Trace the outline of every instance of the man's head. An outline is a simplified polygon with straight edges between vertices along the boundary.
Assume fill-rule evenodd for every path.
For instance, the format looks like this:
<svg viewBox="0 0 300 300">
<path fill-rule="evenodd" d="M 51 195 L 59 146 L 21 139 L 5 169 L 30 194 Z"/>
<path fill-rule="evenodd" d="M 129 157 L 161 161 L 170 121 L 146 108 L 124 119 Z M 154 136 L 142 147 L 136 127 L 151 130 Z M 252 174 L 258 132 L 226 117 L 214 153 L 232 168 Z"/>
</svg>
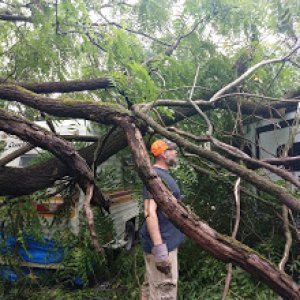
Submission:
<svg viewBox="0 0 300 300">
<path fill-rule="evenodd" d="M 169 167 L 176 165 L 177 159 L 177 145 L 174 143 L 166 139 L 159 139 L 154 142 L 151 146 L 151 152 L 154 156 L 157 163 L 159 161 L 163 162 Z"/>
</svg>

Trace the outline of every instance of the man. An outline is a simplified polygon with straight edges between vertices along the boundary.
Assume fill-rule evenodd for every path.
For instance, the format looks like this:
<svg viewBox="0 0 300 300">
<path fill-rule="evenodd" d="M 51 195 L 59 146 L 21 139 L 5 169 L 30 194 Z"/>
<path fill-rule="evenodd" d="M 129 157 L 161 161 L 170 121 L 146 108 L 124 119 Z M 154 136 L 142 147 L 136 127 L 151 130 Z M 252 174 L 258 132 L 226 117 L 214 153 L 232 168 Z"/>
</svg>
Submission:
<svg viewBox="0 0 300 300">
<path fill-rule="evenodd" d="M 141 228 L 140 235 L 141 243 L 144 253 L 144 257 L 146 266 L 145 279 L 142 287 L 140 300 L 175 300 L 177 296 L 178 267 L 177 262 L 177 248 L 183 241 L 184 237 L 180 230 L 176 228 L 162 211 L 148 192 L 144 186 L 144 214 L 146 221 Z M 153 167 L 166 186 L 173 194 L 177 201 L 181 201 L 181 195 L 180 190 L 176 182 L 169 172 L 169 168 L 177 163 L 177 145 L 167 140 L 156 140 L 151 146 L 151 153 L 155 156 L 155 161 Z"/>
</svg>

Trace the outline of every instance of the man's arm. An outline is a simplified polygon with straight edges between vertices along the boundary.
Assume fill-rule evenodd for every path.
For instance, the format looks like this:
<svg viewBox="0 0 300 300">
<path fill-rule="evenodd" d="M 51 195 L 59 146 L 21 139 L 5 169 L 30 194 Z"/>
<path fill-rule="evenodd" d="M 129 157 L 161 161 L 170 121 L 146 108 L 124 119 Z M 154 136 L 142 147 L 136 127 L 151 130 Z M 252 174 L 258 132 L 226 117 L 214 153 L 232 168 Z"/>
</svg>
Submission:
<svg viewBox="0 0 300 300">
<path fill-rule="evenodd" d="M 157 205 L 154 199 L 145 199 L 144 206 L 144 213 L 146 220 L 147 227 L 150 237 L 152 241 L 153 245 L 151 252 L 154 257 L 157 269 L 161 272 L 165 274 L 170 273 L 171 269 L 171 265 L 168 256 L 168 252 L 167 245 L 163 243 L 161 236 L 158 220 L 157 213 Z"/>
<path fill-rule="evenodd" d="M 159 228 L 158 219 L 156 209 L 157 211 L 157 205 L 154 199 L 145 199 L 144 206 L 144 215 L 146 219 L 147 228 L 153 244 L 155 246 L 159 245 L 163 243 L 162 240 Z"/>
</svg>

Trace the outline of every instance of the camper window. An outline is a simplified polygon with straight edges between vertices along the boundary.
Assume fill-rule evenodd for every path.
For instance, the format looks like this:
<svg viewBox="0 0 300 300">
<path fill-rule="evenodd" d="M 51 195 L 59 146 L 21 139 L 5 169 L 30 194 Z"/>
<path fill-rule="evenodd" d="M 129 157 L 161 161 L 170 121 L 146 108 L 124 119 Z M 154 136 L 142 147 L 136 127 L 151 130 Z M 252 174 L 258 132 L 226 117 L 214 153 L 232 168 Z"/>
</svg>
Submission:
<svg viewBox="0 0 300 300">
<path fill-rule="evenodd" d="M 29 163 L 36 155 L 26 154 L 24 156 L 23 154 L 20 158 L 19 165 L 20 167 L 24 167 L 28 165 Z"/>
<path fill-rule="evenodd" d="M 289 157 L 298 156 L 300 155 L 300 142 L 296 143 L 294 143 L 292 147 L 289 149 L 288 154 Z M 300 163 L 299 161 L 295 161 L 290 167 L 289 170 L 292 171 L 300 171 Z M 285 146 L 286 145 L 280 145 L 277 149 L 277 157 L 283 156 L 281 155 L 283 154 L 282 152 Z"/>
</svg>

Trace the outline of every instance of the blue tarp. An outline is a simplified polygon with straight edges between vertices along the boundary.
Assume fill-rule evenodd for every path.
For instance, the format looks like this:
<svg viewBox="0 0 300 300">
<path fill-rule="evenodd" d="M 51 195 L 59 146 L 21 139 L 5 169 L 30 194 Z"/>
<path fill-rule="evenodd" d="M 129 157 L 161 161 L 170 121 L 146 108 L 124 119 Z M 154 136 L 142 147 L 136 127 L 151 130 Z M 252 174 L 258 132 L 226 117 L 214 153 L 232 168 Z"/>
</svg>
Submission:
<svg viewBox="0 0 300 300">
<path fill-rule="evenodd" d="M 22 260 L 28 262 L 45 264 L 62 262 L 64 254 L 64 250 L 62 246 L 56 241 L 51 240 L 44 238 L 42 240 L 38 240 L 33 237 L 28 235 L 24 237 L 26 247 L 21 247 L 23 246 L 18 247 L 18 252 Z M 11 253 L 15 247 L 17 242 L 16 238 L 12 236 L 9 236 L 5 238 L 3 236 L 0 232 L 0 254 Z"/>
<path fill-rule="evenodd" d="M 63 261 L 64 251 L 63 247 L 60 246 L 58 242 L 44 238 L 42 241 L 39 241 L 30 236 L 25 238 L 26 244 L 26 248 L 20 248 L 19 253 L 23 261 L 35 263 L 45 264 L 54 263 L 58 263 Z"/>
<path fill-rule="evenodd" d="M 14 271 L 8 267 L 4 266 L 1 266 L 3 267 L 0 267 L 0 277 L 1 277 L 7 281 L 13 282 L 17 282 L 18 281 L 18 277 L 15 271 Z"/>
<path fill-rule="evenodd" d="M 4 238 L 2 233 L 0 233 L 0 254 L 11 253 L 16 243 L 16 238 L 12 236 L 8 236 L 7 238 Z"/>
<path fill-rule="evenodd" d="M 64 257 L 64 249 L 59 242 L 45 238 L 38 240 L 31 236 L 28 235 L 24 237 L 26 247 L 18 246 L 18 253 L 23 261 L 27 262 L 43 264 L 58 263 L 62 262 Z M 15 237 L 11 236 L 4 238 L 2 233 L 0 231 L 0 254 L 12 253 L 13 250 L 16 246 L 17 241 Z M 6 266 L 0 266 L 0 277 L 8 281 L 13 282 L 17 282 L 19 279 L 15 271 Z M 74 285 L 81 286 L 83 285 L 82 278 L 79 276 L 75 276 L 72 281 Z M 23 269 L 23 276 L 28 276 L 27 272 Z"/>
</svg>

